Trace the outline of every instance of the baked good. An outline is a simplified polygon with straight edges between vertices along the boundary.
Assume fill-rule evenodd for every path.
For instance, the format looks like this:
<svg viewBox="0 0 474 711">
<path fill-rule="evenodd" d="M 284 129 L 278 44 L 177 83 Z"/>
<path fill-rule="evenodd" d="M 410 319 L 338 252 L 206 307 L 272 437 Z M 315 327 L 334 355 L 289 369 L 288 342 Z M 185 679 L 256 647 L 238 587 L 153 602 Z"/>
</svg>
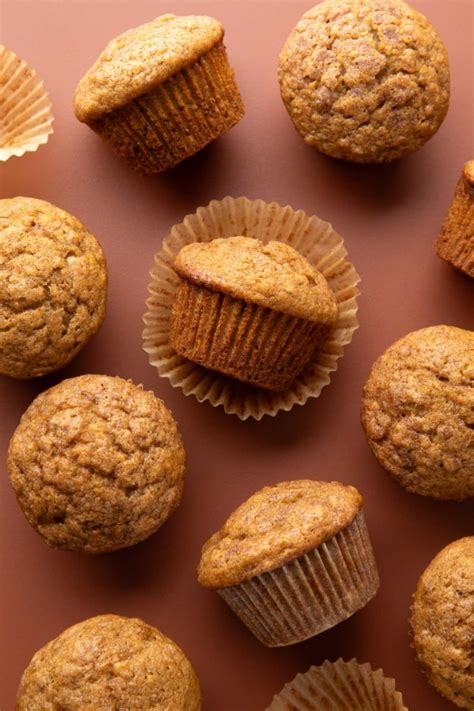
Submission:
<svg viewBox="0 0 474 711">
<path fill-rule="evenodd" d="M 462 174 L 457 184 L 453 201 L 441 229 L 436 245 L 436 253 L 443 259 L 470 277 L 474 279 L 474 160 L 470 160 L 464 166 Z"/>
<path fill-rule="evenodd" d="M 244 109 L 223 42 L 224 30 L 221 24 L 213 18 L 204 16 L 188 16 L 182 17 L 166 14 L 138 27 L 128 30 L 110 42 L 94 64 L 80 81 L 75 92 L 74 109 L 77 118 L 95 131 L 138 171 L 147 174 L 154 174 L 172 167 L 195 153 L 227 131 L 243 117 Z"/>
<path fill-rule="evenodd" d="M 284 242 L 271 241 L 266 244 L 250 237 L 237 236 L 215 239 L 207 243 L 196 242 L 183 247 L 175 259 L 174 269 L 181 278 L 172 310 L 170 342 L 176 352 L 192 361 L 252 385 L 275 391 L 282 391 L 289 387 L 327 335 L 338 316 L 337 301 L 324 276 L 293 248 Z"/>
<path fill-rule="evenodd" d="M 305 673 L 299 674 L 275 696 L 266 711 L 335 711 L 408 711 L 404 705 L 401 693 L 396 690 L 394 678 L 385 678 L 382 669 L 374 671 L 368 663 L 360 664 L 354 659 L 346 663 L 340 659 L 332 663 L 326 660 L 320 667 L 313 666 Z"/>
<path fill-rule="evenodd" d="M 103 711 L 199 711 L 201 707 L 201 695 L 199 681 L 188 659 L 177 645 L 155 628 L 138 619 L 107 614 L 88 619 L 67 629 L 37 652 L 23 674 L 16 700 L 16 711 Z"/>
<path fill-rule="evenodd" d="M 364 388 L 361 408 L 362 422 L 370 447 L 380 463 L 396 480 L 410 492 L 439 499 L 462 500 L 474 496 L 474 332 L 440 324 L 410 333 L 389 347 L 373 366 Z"/>
<path fill-rule="evenodd" d="M 474 632 L 473 618 L 474 612 L 474 536 L 457 540 L 445 547 L 431 562 L 420 578 L 414 597 L 411 622 L 416 655 L 431 684 L 444 696 L 460 708 L 472 710 L 474 706 L 474 675 L 473 666 Z"/>
<path fill-rule="evenodd" d="M 105 315 L 107 287 L 107 268 L 103 252 L 95 237 L 73 216 L 48 202 L 33 198 L 17 197 L 0 201 L 0 373 L 17 378 L 28 378 L 41 376 L 64 367 L 74 358 L 101 326 Z"/>
<path fill-rule="evenodd" d="M 221 530 L 214 534 L 203 546 L 198 571 L 198 580 L 202 586 L 217 591 L 260 641 L 268 646 L 282 646 L 296 643 L 320 633 L 349 617 L 369 602 L 378 590 L 379 580 L 362 509 L 362 496 L 354 487 L 332 482 L 297 480 L 265 487 L 245 501 L 227 520 Z"/>
<path fill-rule="evenodd" d="M 162 401 L 131 382 L 120 378 L 101 375 L 85 375 L 63 381 L 38 396 L 26 411 L 12 437 L 8 453 L 8 469 L 11 482 L 21 508 L 27 519 L 48 544 L 64 549 L 98 553 L 111 551 L 138 543 L 156 531 L 179 505 L 182 496 L 185 459 L 183 444 L 174 419 Z"/>
<path fill-rule="evenodd" d="M 288 38 L 280 54 L 279 77 L 282 98 L 296 128 L 308 144 L 332 157 L 360 163 L 373 163 L 393 161 L 420 148 L 439 128 L 448 110 L 450 89 L 450 77 L 447 51 L 439 35 L 426 17 L 401 0 L 325 0 L 305 13 Z"/>
</svg>

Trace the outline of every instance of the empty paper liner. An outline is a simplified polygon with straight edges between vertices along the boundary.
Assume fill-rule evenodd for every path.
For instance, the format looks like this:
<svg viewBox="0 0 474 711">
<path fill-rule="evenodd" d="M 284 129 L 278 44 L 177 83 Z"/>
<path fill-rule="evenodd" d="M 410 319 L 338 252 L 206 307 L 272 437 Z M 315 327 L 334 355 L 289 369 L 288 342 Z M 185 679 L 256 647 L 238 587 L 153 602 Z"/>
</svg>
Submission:
<svg viewBox="0 0 474 711">
<path fill-rule="evenodd" d="M 408 711 L 403 702 L 402 694 L 396 690 L 394 678 L 385 678 L 382 670 L 373 671 L 369 663 L 359 664 L 354 658 L 347 663 L 340 659 L 333 663 L 326 661 L 319 667 L 313 666 L 305 674 L 299 674 L 276 695 L 266 711 Z"/>
<path fill-rule="evenodd" d="M 156 255 L 152 271 L 145 317 L 144 348 L 152 365 L 156 367 L 160 375 L 169 379 L 173 386 L 181 388 L 186 395 L 193 395 L 200 401 L 207 401 L 214 406 L 222 405 L 227 413 L 236 415 L 243 420 L 252 417 L 258 420 L 265 415 L 274 415 L 280 410 L 289 410 L 296 404 L 303 405 L 310 397 L 318 397 L 323 387 L 329 383 L 331 372 L 337 369 L 337 363 L 357 327 L 357 301 L 359 276 L 347 257 L 342 238 L 333 230 L 330 224 L 301 211 L 260 200 L 227 197 L 220 201 L 213 201 L 175 226 L 164 240 L 162 248 Z M 287 243 L 299 252 L 324 275 L 335 295 L 339 308 L 339 317 L 323 344 L 286 391 L 274 393 L 243 383 L 199 365 L 177 354 L 170 344 L 171 311 L 180 279 L 173 269 L 174 260 L 182 247 L 193 242 L 207 242 L 220 237 L 230 237 L 237 235 L 256 238 L 265 243 L 273 239 Z"/>
<path fill-rule="evenodd" d="M 39 145 L 46 143 L 53 130 L 52 126 L 53 118 L 50 101 L 41 81 L 33 69 L 10 50 L 0 44 L 0 160 L 5 161 L 12 156 L 21 156 L 28 151 L 35 151 Z"/>
</svg>

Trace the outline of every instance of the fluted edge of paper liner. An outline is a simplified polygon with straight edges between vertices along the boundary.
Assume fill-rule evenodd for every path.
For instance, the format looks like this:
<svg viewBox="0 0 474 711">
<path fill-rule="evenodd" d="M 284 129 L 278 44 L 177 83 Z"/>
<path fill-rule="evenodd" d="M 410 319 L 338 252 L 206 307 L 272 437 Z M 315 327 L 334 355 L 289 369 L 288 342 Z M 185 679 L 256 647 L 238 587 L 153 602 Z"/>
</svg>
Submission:
<svg viewBox="0 0 474 711">
<path fill-rule="evenodd" d="M 186 395 L 193 395 L 200 402 L 207 401 L 214 406 L 222 406 L 227 414 L 235 414 L 242 420 L 252 417 L 258 421 L 265 415 L 275 416 L 280 410 L 287 411 L 297 404 L 302 406 L 310 398 L 318 397 L 324 386 L 330 382 L 330 374 L 337 369 L 337 362 L 358 327 L 357 312 L 358 285 L 360 278 L 354 267 L 348 260 L 343 240 L 326 221 L 275 202 L 267 203 L 262 200 L 250 200 L 245 197 L 233 198 L 228 196 L 219 202 L 215 200 L 185 218 L 183 222 L 174 226 L 163 242 L 162 249 L 155 255 L 153 267 L 151 271 L 143 337 L 150 364 L 156 367 L 161 377 L 167 378 L 173 387 L 180 387 Z M 282 393 L 271 393 L 241 383 L 186 360 L 175 352 L 169 342 L 171 308 L 179 279 L 172 266 L 175 258 L 182 247 L 193 242 L 208 242 L 216 238 L 237 235 L 257 238 L 264 242 L 278 240 L 289 244 L 306 257 L 326 278 L 336 297 L 339 308 L 339 318 L 323 345 L 295 380 L 290 388 Z"/>
</svg>

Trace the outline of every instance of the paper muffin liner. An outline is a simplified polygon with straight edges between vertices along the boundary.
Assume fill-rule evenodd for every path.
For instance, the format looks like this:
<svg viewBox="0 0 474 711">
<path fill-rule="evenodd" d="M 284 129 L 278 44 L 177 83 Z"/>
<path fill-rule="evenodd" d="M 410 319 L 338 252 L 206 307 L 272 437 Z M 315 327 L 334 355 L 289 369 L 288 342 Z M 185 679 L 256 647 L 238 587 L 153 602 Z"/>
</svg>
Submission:
<svg viewBox="0 0 474 711">
<path fill-rule="evenodd" d="M 296 376 L 310 359 L 318 343 L 328 332 L 328 328 L 316 323 L 241 301 L 230 296 L 194 284 L 183 278 L 178 288 L 172 312 L 173 316 L 169 340 L 177 353 L 192 361 L 247 383 L 270 390 L 281 391 L 287 389 Z"/>
<path fill-rule="evenodd" d="M 297 643 L 321 633 L 349 617 L 368 603 L 375 595 L 379 586 L 379 579 L 363 512 L 360 512 L 348 527 L 311 551 L 271 571 L 263 573 L 239 584 L 216 590 L 219 594 L 259 640 L 268 647 L 283 646 Z"/>
<path fill-rule="evenodd" d="M 330 373 L 337 369 L 337 362 L 358 326 L 357 315 L 357 303 L 359 276 L 351 263 L 346 259 L 347 253 L 342 239 L 328 223 L 287 206 L 242 198 L 225 197 L 222 201 L 213 201 L 174 227 L 165 239 L 161 250 L 155 255 L 145 316 L 144 349 L 161 376 L 168 378 L 173 386 L 181 388 L 186 395 L 191 395 L 214 406 L 223 406 L 226 413 L 235 414 L 242 420 L 252 417 L 259 420 L 265 415 L 274 415 L 281 410 L 289 410 L 296 404 L 302 405 L 310 398 L 319 396 L 323 387 L 330 382 Z M 196 364 L 177 354 L 170 343 L 171 312 L 180 280 L 173 268 L 174 260 L 182 247 L 193 242 L 208 242 L 216 238 L 238 235 L 257 238 L 265 243 L 271 240 L 279 240 L 292 246 L 325 276 L 338 302 L 339 316 L 324 342 L 288 389 L 280 393 L 274 393 L 242 383 Z"/>
<path fill-rule="evenodd" d="M 141 173 L 152 175 L 171 168 L 222 135 L 240 120 L 244 113 L 244 107 L 224 46 L 221 41 L 191 65 L 178 72 L 153 90 L 133 100 L 125 106 L 88 123 L 104 140 L 111 144 L 115 151 Z"/>
<path fill-rule="evenodd" d="M 37 150 L 38 146 L 47 142 L 49 134 L 53 133 L 51 105 L 43 83 L 32 68 L 12 51 L 0 44 L 0 160 L 5 161 L 12 156 L 22 156 L 25 152 Z"/>
<path fill-rule="evenodd" d="M 313 666 L 305 674 L 299 674 L 276 695 L 266 711 L 332 711 L 409 711 L 404 704 L 402 695 L 396 688 L 394 678 L 385 678 L 382 670 L 373 671 L 369 663 L 359 664 L 356 659 L 346 662 L 340 659 L 333 663 L 326 661 L 319 667 Z"/>
</svg>

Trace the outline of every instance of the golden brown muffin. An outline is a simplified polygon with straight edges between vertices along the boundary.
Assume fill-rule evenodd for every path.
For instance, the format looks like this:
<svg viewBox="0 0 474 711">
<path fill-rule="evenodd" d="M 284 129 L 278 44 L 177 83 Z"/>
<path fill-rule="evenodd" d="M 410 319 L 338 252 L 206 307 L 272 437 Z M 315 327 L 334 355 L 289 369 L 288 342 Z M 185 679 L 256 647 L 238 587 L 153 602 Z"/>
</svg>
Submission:
<svg viewBox="0 0 474 711">
<path fill-rule="evenodd" d="M 453 201 L 444 222 L 436 244 L 436 253 L 443 259 L 472 278 L 474 278 L 474 160 L 466 163 L 457 185 Z"/>
<path fill-rule="evenodd" d="M 466 537 L 452 543 L 446 547 L 435 557 L 421 576 L 415 593 L 411 623 L 413 630 L 415 648 L 418 659 L 427 675 L 430 682 L 440 693 L 459 707 L 472 711 L 474 707 L 474 673 L 473 664 L 474 642 L 474 537 Z"/>
<path fill-rule="evenodd" d="M 174 419 L 162 401 L 140 387 L 120 378 L 100 375 L 85 375 L 64 381 L 39 395 L 26 411 L 11 440 L 8 453 L 8 469 L 11 482 L 21 508 L 27 519 L 49 545 L 69 550 L 79 550 L 91 553 L 106 552 L 133 545 L 145 539 L 157 530 L 179 505 L 182 496 L 185 461 L 183 444 Z"/>
<path fill-rule="evenodd" d="M 270 390 L 281 391 L 288 387 L 310 359 L 338 317 L 337 301 L 326 280 L 302 255 L 285 243 L 272 241 L 266 244 L 250 237 L 237 236 L 212 240 L 207 243 L 193 243 L 182 248 L 174 262 L 175 270 L 181 278 L 172 311 L 170 341 L 176 352 L 192 361 L 247 383 Z"/>
<path fill-rule="evenodd" d="M 360 664 L 354 659 L 346 663 L 340 659 L 335 662 L 326 661 L 319 667 L 313 666 L 305 673 L 299 674 L 276 695 L 266 711 L 337 711 L 408 711 L 403 702 L 402 694 L 396 690 L 394 679 L 385 677 L 381 669 L 374 671 L 368 663 Z"/>
<path fill-rule="evenodd" d="M 103 252 L 95 237 L 73 216 L 48 202 L 32 198 L 18 197 L 0 200 L 0 373 L 17 378 L 27 378 L 41 376 L 64 367 L 74 358 L 101 326 L 105 316 L 107 285 L 107 269 Z"/>
<path fill-rule="evenodd" d="M 109 615 L 101 615 L 73 625 L 37 652 L 23 674 L 17 696 L 15 711 L 102 711 L 199 711 L 201 707 L 201 695 L 199 681 L 189 661 L 178 646 L 155 628 L 138 619 Z"/>
<path fill-rule="evenodd" d="M 393 161 L 420 148 L 439 128 L 448 110 L 450 87 L 448 56 L 442 40 L 427 18 L 401 0 L 325 0 L 304 14 L 290 35 L 280 54 L 279 78 L 282 97 L 293 123 L 308 144 L 333 157 L 361 163 L 372 163 Z"/>
<path fill-rule="evenodd" d="M 266 487 L 252 496 L 231 515 L 219 532 L 215 533 L 203 547 L 198 570 L 198 583 L 207 588 L 216 590 L 257 637 L 267 646 L 282 646 L 302 641 L 331 627 L 345 619 L 367 604 L 377 592 L 379 580 L 362 510 L 362 497 L 355 488 L 335 482 L 322 482 L 311 480 L 298 480 Z"/>
<path fill-rule="evenodd" d="M 395 343 L 375 362 L 363 391 L 361 414 L 369 445 L 380 463 L 396 480 L 410 492 L 439 499 L 461 500 L 474 496 L 474 332 L 448 326 L 433 326 L 409 334 Z"/>
<path fill-rule="evenodd" d="M 113 147 L 118 154 L 129 161 L 134 168 L 143 173 L 152 174 L 171 168 L 223 134 L 242 118 L 244 109 L 223 42 L 224 30 L 221 24 L 213 18 L 204 16 L 188 16 L 182 17 L 166 14 L 138 27 L 128 30 L 111 41 L 77 86 L 74 102 L 75 117 L 88 125 Z"/>
</svg>

